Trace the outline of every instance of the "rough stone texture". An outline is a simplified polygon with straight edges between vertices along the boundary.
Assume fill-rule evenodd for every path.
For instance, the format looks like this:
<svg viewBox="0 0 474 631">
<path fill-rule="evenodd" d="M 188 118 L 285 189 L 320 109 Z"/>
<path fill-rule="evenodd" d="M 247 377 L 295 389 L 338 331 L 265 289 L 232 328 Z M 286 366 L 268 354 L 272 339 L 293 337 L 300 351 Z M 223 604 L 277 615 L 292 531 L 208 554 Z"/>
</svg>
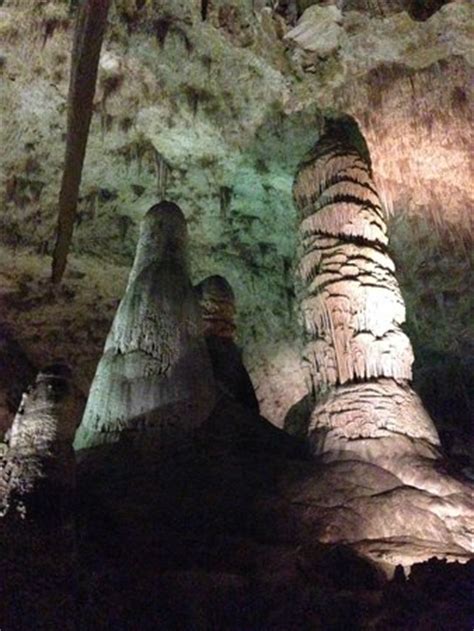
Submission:
<svg viewBox="0 0 474 631">
<path fill-rule="evenodd" d="M 234 341 L 235 326 L 234 319 L 236 311 L 235 298 L 231 286 L 222 276 L 211 276 L 200 282 L 195 288 L 201 310 L 204 326 L 204 332 L 218 392 L 233 399 L 241 404 L 259 414 L 259 405 L 252 382 L 243 363 L 241 350 Z"/>
<path fill-rule="evenodd" d="M 347 385 L 336 389 L 318 401 L 312 413 L 309 431 L 320 430 L 322 434 L 331 431 L 331 437 L 334 441 L 343 440 L 353 440 L 401 434 L 439 446 L 439 439 L 432 422 L 418 397 L 411 388 L 387 379 L 377 379 L 377 381 Z"/>
<path fill-rule="evenodd" d="M 0 624 L 4 629 L 47 628 L 75 629 L 75 580 L 77 568 L 73 511 L 73 496 L 75 485 L 75 464 L 72 441 L 82 410 L 82 402 L 71 380 L 71 370 L 64 365 L 56 364 L 39 371 L 34 384 L 24 395 L 8 436 L 8 448 L 4 457 L 0 462 Z"/>
<path fill-rule="evenodd" d="M 472 8 L 468 0 L 446 4 L 390 1 L 335 3 L 342 15 L 333 21 L 332 39 L 321 55 L 317 43 L 307 39 L 308 51 L 287 34 L 313 1 L 238 0 L 138 2 L 115 0 L 99 71 L 100 76 L 71 259 L 63 287 L 52 290 L 48 282 L 62 160 L 72 15 L 63 0 L 29 3 L 5 0 L 0 9 L 0 132 L 1 230 L 0 267 L 2 320 L 35 366 L 59 353 L 78 368 L 78 384 L 87 392 L 127 278 L 138 237 L 137 225 L 157 196 L 182 202 L 190 230 L 193 282 L 216 272 L 230 280 L 238 301 L 238 336 L 264 414 L 278 425 L 300 403 L 308 407 L 312 385 L 301 366 L 302 329 L 296 322 L 293 260 L 297 233 L 291 187 L 297 162 L 319 137 L 322 115 L 351 113 L 358 121 L 368 143 L 408 312 L 407 327 L 418 361 L 413 374 L 437 422 L 446 423 L 459 449 L 465 450 L 471 430 L 472 329 L 470 205 L 470 77 L 472 65 Z M 353 548 L 392 572 L 397 563 L 409 565 L 430 555 L 465 561 L 465 525 L 455 510 L 462 502 L 463 484 L 446 476 L 432 444 L 406 437 L 353 440 L 351 452 L 326 439 L 322 468 L 311 463 L 282 460 L 290 445 L 228 400 L 192 453 L 178 453 L 151 471 L 124 479 L 110 471 L 81 487 L 81 628 L 174 628 L 188 622 L 207 628 L 353 629 L 430 628 L 440 624 L 453 631 L 472 626 L 472 564 L 432 562 L 413 568 L 411 578 L 384 584 L 374 567 L 343 546 L 314 544 L 318 536 L 337 537 L 328 507 L 319 505 L 330 487 L 341 502 L 349 502 L 356 533 L 361 524 L 387 537 L 353 542 L 349 519 L 338 521 Z M 35 600 L 22 599 L 15 568 L 39 582 L 61 603 L 74 569 L 51 581 L 48 566 L 61 568 L 62 555 L 55 552 L 56 532 L 41 532 L 41 552 L 12 554 L 7 575 L 21 596 L 14 604 L 35 608 Z M 386 256 L 371 257 L 370 270 L 386 281 L 391 275 Z M 406 501 L 419 518 L 409 524 L 423 539 L 407 538 L 403 531 Z M 37 617 L 12 621 L 11 628 L 38 627 Z M 140 465 L 126 450 L 116 468 Z M 283 487 L 296 480 L 286 498 L 274 480 L 281 477 Z M 425 538 L 453 532 L 451 543 Z M 46 628 L 67 628 L 67 624 L 47 618 Z M 367 495 L 373 495 L 381 510 L 373 515 Z M 387 459 L 401 444 L 406 457 Z M 385 492 L 392 510 L 382 511 Z M 301 502 L 292 502 L 299 489 Z M 1 593 L 0 611 L 7 601 Z"/>
<path fill-rule="evenodd" d="M 87 449 L 101 444 L 141 437 L 142 443 L 154 446 L 181 438 L 208 417 L 214 405 L 215 395 L 211 366 L 203 335 L 203 326 L 200 311 L 189 280 L 187 264 L 187 230 L 185 218 L 178 206 L 169 202 L 162 202 L 149 210 L 143 222 L 136 255 L 125 294 L 118 308 L 93 381 L 85 413 L 75 439 L 75 449 Z"/>
<path fill-rule="evenodd" d="M 2 465 L 0 480 L 1 511 L 3 516 L 10 510 L 28 511 L 28 498 L 42 492 L 45 497 L 49 486 L 63 488 L 69 491 L 74 485 L 74 457 L 71 445 L 81 412 L 81 400 L 73 388 L 70 369 L 63 365 L 58 364 L 46 368 L 38 373 L 35 383 L 23 397 L 17 413 L 6 438 L 8 447 Z M 46 488 L 41 489 L 46 483 Z"/>
<path fill-rule="evenodd" d="M 372 178 L 369 164 L 355 147 L 337 131 L 329 130 L 318 143 L 310 160 L 302 164 L 293 190 L 303 218 L 300 225 L 302 254 L 299 270 L 306 288 L 302 304 L 305 327 L 310 340 L 304 353 L 310 364 L 315 390 L 321 391 L 330 386 L 361 380 L 383 377 L 404 381 L 410 380 L 413 357 L 411 346 L 401 327 L 405 319 L 405 307 L 394 274 L 394 266 L 386 250 L 388 240 L 380 202 Z"/>
<path fill-rule="evenodd" d="M 3 325 L 0 334 L 0 438 L 10 428 L 15 414 L 18 408 L 22 395 L 26 388 L 34 378 L 35 370 L 30 360 L 22 348 L 9 332 L 7 328 Z"/>
<path fill-rule="evenodd" d="M 203 627 L 230 630 L 249 629 L 376 629 L 397 628 L 398 621 L 419 629 L 452 606 L 457 628 L 468 620 L 472 607 L 468 593 L 473 564 L 435 562 L 411 567 L 431 554 L 465 562 L 469 559 L 459 544 L 436 540 L 455 510 L 451 500 L 444 501 L 401 488 L 397 477 L 372 464 L 350 461 L 320 466 L 302 456 L 291 442 L 282 443 L 283 433 L 275 428 L 259 425 L 257 418 L 229 400 L 216 408 L 210 421 L 197 431 L 196 442 L 158 459 L 153 467 L 143 467 L 141 462 L 125 451 L 102 470 L 80 470 L 81 524 L 80 554 L 86 579 L 80 611 L 82 627 L 101 628 L 111 624 L 139 628 L 155 626 L 172 630 L 201 623 Z M 341 533 L 330 529 L 325 516 L 350 498 L 354 529 L 349 529 L 351 519 L 340 520 L 351 546 L 316 541 L 320 537 L 331 542 Z M 406 521 L 422 538 L 407 537 L 401 507 L 409 501 L 414 515 Z M 360 541 L 356 537 L 366 525 L 387 537 Z M 385 511 L 372 512 L 372 505 L 383 506 L 384 493 L 389 496 Z M 443 520 L 425 509 L 434 502 Z M 396 565 L 404 562 L 409 578 Z M 347 488 L 347 477 L 354 481 L 352 489 Z M 427 541 L 427 534 L 435 535 L 435 541 Z M 328 506 L 328 485 L 332 490 Z M 366 557 L 377 559 L 377 566 Z"/>
<path fill-rule="evenodd" d="M 346 120 L 328 122 L 328 130 L 301 166 L 294 187 L 295 198 L 301 210 L 301 274 L 305 285 L 302 306 L 309 343 L 305 352 L 312 375 L 316 400 L 307 430 L 312 449 L 326 464 L 321 473 L 303 481 L 301 490 L 297 483 L 289 486 L 288 498 L 306 507 L 302 518 L 323 542 L 358 542 L 358 550 L 371 557 L 375 548 L 366 542 L 373 541 L 396 542 L 391 559 L 405 566 L 411 565 L 424 548 L 425 559 L 436 553 L 450 559 L 467 559 L 474 553 L 472 524 L 474 516 L 473 488 L 468 482 L 450 474 L 443 466 L 438 435 L 432 421 L 410 386 L 413 356 L 409 340 L 400 327 L 405 318 L 405 309 L 387 250 L 386 229 L 370 167 L 369 156 L 355 125 Z"/>
<path fill-rule="evenodd" d="M 233 290 L 224 277 L 214 275 L 206 278 L 199 283 L 195 288 L 201 310 L 203 320 L 205 336 L 213 336 L 229 338 L 233 339 L 236 330 L 235 319 L 236 312 L 235 297 Z"/>
<path fill-rule="evenodd" d="M 58 340 L 60 354 L 74 360 L 81 386 L 87 392 L 103 342 L 100 338 L 108 329 L 114 307 L 109 304 L 123 294 L 122 280 L 133 257 L 139 220 L 158 194 L 182 202 L 189 221 L 194 280 L 219 272 L 231 281 L 239 302 L 239 338 L 265 415 L 280 425 L 289 408 L 305 395 L 303 372 L 299 364 L 301 332 L 296 323 L 292 261 L 296 240 L 296 214 L 290 192 L 296 163 L 318 137 L 319 111 L 348 112 L 357 118 L 371 149 L 376 181 L 404 228 L 393 241 L 399 267 L 414 252 L 430 252 L 425 244 L 412 246 L 411 217 L 424 218 L 434 247 L 458 268 L 467 261 L 469 206 L 469 117 L 472 7 L 469 2 L 448 3 L 422 23 L 405 12 L 387 12 L 383 20 L 372 9 L 399 3 L 360 3 L 356 12 L 343 7 L 337 49 L 321 57 L 284 35 L 291 30 L 280 15 L 288 15 L 282 4 L 275 13 L 265 2 L 209 2 L 205 21 L 199 4 L 170 1 L 161 3 L 157 14 L 149 2 L 139 7 L 124 1 L 113 5 L 101 63 L 96 100 L 67 285 L 77 293 L 71 304 L 58 293 L 63 315 L 50 325 L 42 287 L 28 281 L 28 290 L 44 335 Z M 14 294 L 22 292 L 24 248 L 40 270 L 47 268 L 54 237 L 63 143 L 72 19 L 64 2 L 55 1 L 27 6 L 8 0 L 1 7 L 2 59 L 1 128 L 3 151 L 0 167 L 2 186 L 2 245 L 7 245 L 6 258 L 15 256 L 15 267 L 6 271 Z M 13 323 L 12 333 L 33 360 L 44 355 L 43 341 L 18 316 L 19 295 L 6 305 L 5 317 Z M 71 314 L 95 335 L 94 347 L 78 353 L 80 333 L 72 331 L 63 336 L 53 329 L 66 330 Z M 451 308 L 450 320 L 463 318 L 468 294 L 459 284 L 454 287 L 462 293 Z M 421 322 L 439 319 L 437 302 L 416 311 Z M 96 283 L 99 289 L 94 298 L 101 306 L 86 313 L 81 294 L 91 294 Z M 409 322 L 414 345 L 424 369 L 429 363 L 419 351 L 426 341 L 413 334 L 420 329 Z M 446 335 L 438 338 L 443 354 L 451 353 Z M 447 379 L 453 363 L 437 365 Z M 437 415 L 445 417 L 453 406 L 444 404 Z M 443 252 L 448 235 L 454 246 Z M 110 265 L 118 280 L 110 284 Z M 83 281 L 74 276 L 77 270 L 86 274 Z M 421 269 L 416 277 L 418 287 L 423 281 Z M 299 14 L 311 3 L 300 2 Z M 467 420 L 470 410 L 458 411 Z M 414 300 L 419 293 L 408 288 Z"/>
</svg>

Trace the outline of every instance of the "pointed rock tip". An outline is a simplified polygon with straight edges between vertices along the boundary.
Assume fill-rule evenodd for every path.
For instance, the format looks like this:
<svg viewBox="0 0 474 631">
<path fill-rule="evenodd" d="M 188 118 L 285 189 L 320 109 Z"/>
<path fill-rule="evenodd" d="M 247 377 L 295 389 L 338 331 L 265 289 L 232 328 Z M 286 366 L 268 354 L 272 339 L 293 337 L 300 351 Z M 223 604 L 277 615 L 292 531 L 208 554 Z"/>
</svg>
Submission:
<svg viewBox="0 0 474 631">
<path fill-rule="evenodd" d="M 221 275 L 212 275 L 205 278 L 195 286 L 199 297 L 206 297 L 207 295 L 211 295 L 218 299 L 233 302 L 235 301 L 235 296 L 232 288 L 229 282 Z"/>
</svg>

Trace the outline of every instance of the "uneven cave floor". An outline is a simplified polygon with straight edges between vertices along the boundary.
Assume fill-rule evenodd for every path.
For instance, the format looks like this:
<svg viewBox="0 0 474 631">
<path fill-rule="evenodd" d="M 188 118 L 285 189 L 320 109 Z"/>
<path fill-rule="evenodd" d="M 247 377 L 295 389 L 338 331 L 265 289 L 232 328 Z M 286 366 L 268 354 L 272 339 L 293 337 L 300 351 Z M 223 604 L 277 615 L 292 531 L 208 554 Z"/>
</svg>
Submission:
<svg viewBox="0 0 474 631">
<path fill-rule="evenodd" d="M 414 629 L 471 630 L 474 611 L 471 595 L 474 578 L 474 560 L 464 564 L 433 560 L 414 565 L 407 580 L 399 568 L 390 580 L 380 567 L 358 556 L 349 546 L 318 543 L 317 523 L 310 527 L 302 517 L 305 507 L 289 502 L 281 492 L 281 480 L 304 480 L 319 473 L 320 465 L 306 453 L 306 446 L 228 400 L 220 401 L 213 416 L 186 445 L 146 457 L 127 442 L 92 452 L 79 464 L 77 514 L 79 573 L 79 629 L 240 630 L 300 630 Z"/>
</svg>

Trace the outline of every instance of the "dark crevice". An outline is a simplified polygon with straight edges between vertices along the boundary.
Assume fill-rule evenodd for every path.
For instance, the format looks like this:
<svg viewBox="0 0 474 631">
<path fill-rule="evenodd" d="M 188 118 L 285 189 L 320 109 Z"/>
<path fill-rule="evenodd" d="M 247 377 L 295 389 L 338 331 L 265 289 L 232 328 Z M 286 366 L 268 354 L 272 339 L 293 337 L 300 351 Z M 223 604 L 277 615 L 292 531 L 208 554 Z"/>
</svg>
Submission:
<svg viewBox="0 0 474 631">
<path fill-rule="evenodd" d="M 414 20 L 421 21 L 425 21 L 428 19 L 438 11 L 445 5 L 453 0 L 412 0 L 409 4 L 408 13 Z"/>
<path fill-rule="evenodd" d="M 331 234 L 323 231 L 308 230 L 302 233 L 302 239 L 305 239 L 313 237 L 318 237 L 332 239 L 340 239 L 342 243 L 351 243 L 357 245 L 369 247 L 384 254 L 388 252 L 385 244 L 376 240 L 367 239 L 361 236 L 353 235 L 348 235 L 339 233 L 335 234 Z"/>
<path fill-rule="evenodd" d="M 349 182 L 356 185 L 360 186 L 370 191 L 370 192 L 378 197 L 378 194 L 373 185 L 369 182 L 363 182 L 352 176 L 346 175 L 345 176 L 344 171 L 340 171 L 328 180 L 320 184 L 320 194 L 323 194 L 332 187 L 340 183 Z M 367 170 L 359 168 L 359 170 L 363 171 L 368 176 Z M 356 167 L 350 167 L 353 168 L 358 168 Z"/>
<path fill-rule="evenodd" d="M 209 0 L 201 0 L 201 15 L 202 21 L 206 21 L 208 14 L 208 10 Z"/>
</svg>

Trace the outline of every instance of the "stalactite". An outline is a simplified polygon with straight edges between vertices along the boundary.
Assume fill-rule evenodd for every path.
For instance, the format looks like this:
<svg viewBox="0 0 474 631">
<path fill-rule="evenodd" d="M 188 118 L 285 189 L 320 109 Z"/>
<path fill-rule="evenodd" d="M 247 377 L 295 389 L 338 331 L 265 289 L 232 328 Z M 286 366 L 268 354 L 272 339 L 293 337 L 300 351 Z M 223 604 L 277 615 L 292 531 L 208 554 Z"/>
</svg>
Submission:
<svg viewBox="0 0 474 631">
<path fill-rule="evenodd" d="M 157 194 L 159 198 L 164 199 L 166 198 L 166 194 L 168 182 L 169 173 L 170 169 L 166 161 L 162 155 L 155 150 L 154 152 L 155 160 L 155 166 L 157 181 Z"/>
<path fill-rule="evenodd" d="M 60 283 L 65 270 L 75 221 L 79 189 L 93 107 L 93 100 L 95 92 L 99 59 L 109 8 L 110 0 L 84 0 L 78 10 L 72 54 L 68 102 L 68 114 L 65 161 L 59 198 L 57 237 L 53 255 L 52 270 L 52 279 L 54 283 Z"/>
</svg>

